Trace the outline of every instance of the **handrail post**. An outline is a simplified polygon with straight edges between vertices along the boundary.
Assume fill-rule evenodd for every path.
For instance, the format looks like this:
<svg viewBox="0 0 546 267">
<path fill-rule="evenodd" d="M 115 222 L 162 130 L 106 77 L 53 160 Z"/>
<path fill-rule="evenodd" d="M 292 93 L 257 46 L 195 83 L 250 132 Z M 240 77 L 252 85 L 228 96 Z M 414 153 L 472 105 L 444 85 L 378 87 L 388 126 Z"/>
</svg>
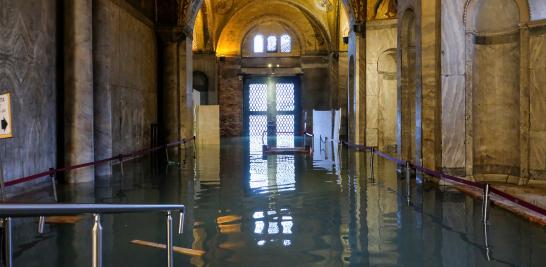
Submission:
<svg viewBox="0 0 546 267">
<path fill-rule="evenodd" d="M 488 210 L 490 194 L 490 188 L 489 184 L 485 184 L 484 189 L 484 194 L 482 206 L 482 222 L 485 224 L 487 224 L 489 220 L 488 219 Z"/>
<path fill-rule="evenodd" d="M 100 220 L 100 214 L 94 214 L 94 222 L 92 230 L 92 266 L 95 267 L 101 267 L 102 265 L 102 226 Z"/>
<path fill-rule="evenodd" d="M 408 204 L 410 204 L 411 198 L 410 177 L 410 173 L 411 169 L 410 162 L 408 161 L 406 161 L 406 199 Z"/>
<path fill-rule="evenodd" d="M 13 266 L 12 255 L 13 251 L 12 250 L 12 222 L 10 217 L 8 217 L 3 219 L 4 235 L 4 266 L 8 267 L 12 267 Z"/>
<path fill-rule="evenodd" d="M 173 246 L 172 225 L 172 216 L 171 211 L 167 211 L 166 226 L 166 239 L 167 261 L 167 266 L 169 267 L 173 267 Z"/>
<path fill-rule="evenodd" d="M 167 145 L 165 145 L 165 152 L 167 164 L 170 164 L 169 152 L 168 151 L 169 146 Z"/>
<path fill-rule="evenodd" d="M 53 195 L 56 202 L 58 201 L 56 185 L 56 179 L 55 174 L 56 172 L 54 168 L 50 168 L 49 170 L 50 174 L 50 178 L 52 185 Z"/>
</svg>

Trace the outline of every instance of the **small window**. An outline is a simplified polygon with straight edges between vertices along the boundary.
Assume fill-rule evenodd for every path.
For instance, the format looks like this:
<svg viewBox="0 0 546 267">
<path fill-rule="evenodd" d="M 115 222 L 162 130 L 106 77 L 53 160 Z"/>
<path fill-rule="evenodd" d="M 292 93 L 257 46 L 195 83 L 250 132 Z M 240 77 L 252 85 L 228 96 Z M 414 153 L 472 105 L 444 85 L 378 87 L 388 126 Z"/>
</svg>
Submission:
<svg viewBox="0 0 546 267">
<path fill-rule="evenodd" d="M 286 35 L 282 35 L 280 39 L 281 45 L 281 52 L 284 53 L 290 53 L 291 51 L 291 38 L 290 36 L 285 34 Z"/>
<path fill-rule="evenodd" d="M 275 36 L 269 36 L 267 39 L 267 52 L 277 52 L 277 37 Z"/>
<path fill-rule="evenodd" d="M 254 38 L 254 53 L 263 53 L 264 51 L 264 39 L 263 35 L 256 35 Z"/>
</svg>

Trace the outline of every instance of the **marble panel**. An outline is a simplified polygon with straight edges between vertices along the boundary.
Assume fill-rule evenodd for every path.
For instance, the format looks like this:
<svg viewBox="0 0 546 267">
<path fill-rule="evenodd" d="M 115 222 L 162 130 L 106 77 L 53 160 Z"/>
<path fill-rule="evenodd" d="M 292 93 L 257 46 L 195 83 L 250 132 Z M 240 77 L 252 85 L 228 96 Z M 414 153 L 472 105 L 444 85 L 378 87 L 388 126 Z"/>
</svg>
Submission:
<svg viewBox="0 0 546 267">
<path fill-rule="evenodd" d="M 367 117 L 366 124 L 366 128 L 377 128 L 378 126 L 379 114 L 380 112 L 379 107 L 379 97 L 377 96 L 367 96 L 366 99 L 366 111 Z"/>
<path fill-rule="evenodd" d="M 443 76 L 442 79 L 442 168 L 464 168 L 465 156 L 465 78 L 462 74 L 455 76 Z"/>
<path fill-rule="evenodd" d="M 535 171 L 546 171 L 546 131 L 530 131 L 530 160 L 529 164 L 530 170 Z M 546 178 L 545 176 L 541 178 Z"/>
<path fill-rule="evenodd" d="M 220 145 L 220 137 L 219 114 L 219 105 L 200 105 L 196 107 L 196 137 L 199 145 Z"/>
<path fill-rule="evenodd" d="M 475 55 L 473 118 L 474 142 L 474 159 L 475 173 L 506 173 L 506 168 L 511 168 L 510 172 L 514 172 L 520 165 L 519 141 L 520 137 L 519 82 L 519 47 L 517 43 L 507 43 L 509 44 L 486 45 L 477 45 Z M 519 173 L 510 173 L 515 175 Z"/>
<path fill-rule="evenodd" d="M 546 66 L 541 68 L 533 69 L 531 70 L 530 93 L 530 128 L 533 130 L 542 131 L 546 131 L 546 122 L 545 118 L 546 110 Z"/>
<path fill-rule="evenodd" d="M 441 59 L 442 75 L 462 75 L 465 71 L 465 29 L 463 19 L 465 0 L 441 0 Z"/>
</svg>

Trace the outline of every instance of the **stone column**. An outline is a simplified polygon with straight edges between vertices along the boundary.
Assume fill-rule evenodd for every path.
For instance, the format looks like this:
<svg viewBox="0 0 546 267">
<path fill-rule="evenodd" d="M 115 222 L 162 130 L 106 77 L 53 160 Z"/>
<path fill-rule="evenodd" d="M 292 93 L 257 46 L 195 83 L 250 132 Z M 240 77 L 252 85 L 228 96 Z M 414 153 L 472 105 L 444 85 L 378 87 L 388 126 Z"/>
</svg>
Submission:
<svg viewBox="0 0 546 267">
<path fill-rule="evenodd" d="M 64 1 L 65 26 L 64 31 L 64 48 L 65 52 L 64 67 L 65 76 L 64 83 L 65 145 L 65 165 L 73 165 L 93 161 L 94 157 L 93 124 L 93 73 L 92 50 L 92 0 L 80 0 L 78 1 Z M 94 182 L 94 167 L 89 167 L 66 172 L 67 182 L 71 183 Z"/>
<path fill-rule="evenodd" d="M 165 142 L 170 142 L 179 140 L 185 138 L 191 138 L 193 135 L 193 102 L 192 95 L 193 91 L 192 86 L 192 63 L 191 38 L 189 38 L 182 28 L 177 27 L 161 28 L 159 34 L 161 42 L 162 72 L 162 121 Z"/>
<path fill-rule="evenodd" d="M 349 92 L 349 107 L 348 111 L 349 121 L 349 141 L 356 144 L 365 144 L 365 137 L 366 91 L 366 40 L 362 33 L 351 32 L 352 37 L 349 44 L 349 49 L 351 54 L 354 58 L 354 80 L 351 79 L 352 74 L 349 74 L 350 78 L 349 82 L 351 86 L 348 87 L 351 92 Z M 364 25 L 358 28 L 364 29 Z M 351 73 L 351 66 L 350 66 L 349 69 Z"/>
</svg>

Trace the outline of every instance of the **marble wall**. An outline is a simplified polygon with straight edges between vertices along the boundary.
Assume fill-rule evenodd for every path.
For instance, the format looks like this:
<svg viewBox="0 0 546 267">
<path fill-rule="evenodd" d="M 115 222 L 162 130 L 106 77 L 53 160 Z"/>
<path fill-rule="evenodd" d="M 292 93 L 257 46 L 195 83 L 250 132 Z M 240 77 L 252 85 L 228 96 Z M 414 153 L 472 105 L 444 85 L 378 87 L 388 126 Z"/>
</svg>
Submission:
<svg viewBox="0 0 546 267">
<path fill-rule="evenodd" d="M 464 174 L 465 162 L 465 31 L 463 19 L 465 1 L 442 0 L 441 5 L 441 60 L 442 104 L 442 168 L 447 171 L 453 173 Z"/>
<path fill-rule="evenodd" d="M 529 173 L 531 179 L 546 179 L 546 121 L 544 117 L 546 113 L 546 76 L 544 75 L 546 72 L 546 21 L 543 20 L 536 25 L 531 29 L 530 40 L 530 90 L 529 94 L 530 104 L 530 127 L 529 156 Z"/>
<path fill-rule="evenodd" d="M 57 6 L 56 1 L 42 0 L 15 1 L 10 0 L 0 0 L 0 93 L 6 92 L 11 93 L 13 120 L 13 139 L 0 139 L 0 160 L 3 167 L 3 174 L 6 181 L 43 171 L 56 166 L 57 138 L 57 123 L 56 108 L 58 101 L 56 88 L 57 84 L 57 69 L 56 37 L 58 33 L 56 26 Z M 18 191 L 22 191 L 32 187 L 31 183 L 19 185 Z"/>
<path fill-rule="evenodd" d="M 366 50 L 366 144 L 369 146 L 379 147 L 382 151 L 392 151 L 396 144 L 396 119 L 397 97 L 396 68 L 397 24 L 397 20 L 378 20 L 368 22 L 366 32 L 367 39 Z"/>
<path fill-rule="evenodd" d="M 119 1 L 107 0 L 95 0 L 94 5 L 94 60 L 95 106 L 101 108 L 95 108 L 95 158 L 99 159 L 151 146 L 151 125 L 157 123 L 157 50 L 156 37 L 152 22 L 141 16 L 131 6 L 119 4 Z M 97 176 L 101 174 L 97 168 Z"/>
</svg>

